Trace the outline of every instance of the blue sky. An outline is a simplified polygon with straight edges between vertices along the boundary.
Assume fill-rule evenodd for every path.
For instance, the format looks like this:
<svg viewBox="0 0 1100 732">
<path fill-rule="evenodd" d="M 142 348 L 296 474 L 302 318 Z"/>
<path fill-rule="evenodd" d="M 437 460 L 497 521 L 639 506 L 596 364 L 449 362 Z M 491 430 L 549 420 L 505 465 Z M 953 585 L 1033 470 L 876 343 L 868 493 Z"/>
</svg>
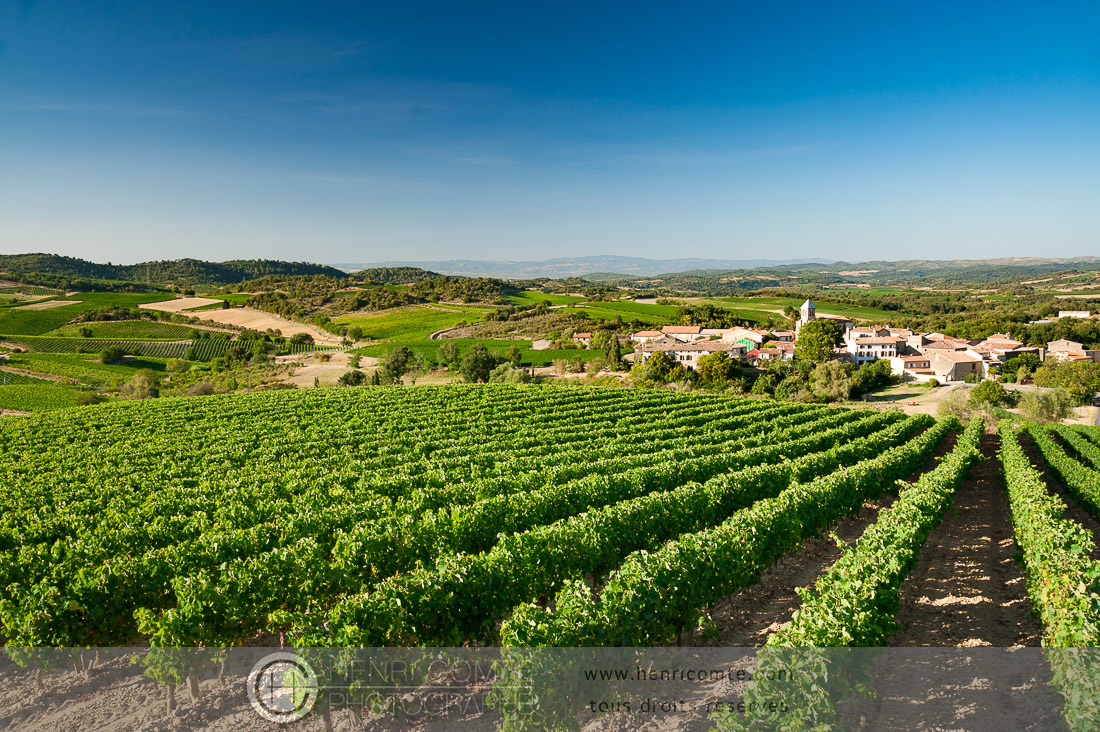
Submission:
<svg viewBox="0 0 1100 732">
<path fill-rule="evenodd" d="M 35 2 L 21 0 L 0 6 L 0 252 L 49 251 L 115 263 L 188 256 L 213 259 L 262 257 L 330 262 L 455 258 L 535 259 L 602 254 L 666 257 L 885 259 L 1100 255 L 1100 4 L 945 3 L 527 3 Z"/>
</svg>

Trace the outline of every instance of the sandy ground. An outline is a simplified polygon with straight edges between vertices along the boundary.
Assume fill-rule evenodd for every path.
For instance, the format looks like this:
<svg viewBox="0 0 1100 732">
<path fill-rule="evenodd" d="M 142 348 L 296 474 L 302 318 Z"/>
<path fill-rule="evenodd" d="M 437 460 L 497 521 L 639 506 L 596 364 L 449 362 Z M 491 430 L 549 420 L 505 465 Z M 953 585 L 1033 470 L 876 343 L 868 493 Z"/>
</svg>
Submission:
<svg viewBox="0 0 1100 732">
<path fill-rule="evenodd" d="M 1039 646 L 1042 633 L 1041 623 L 1032 616 L 1022 567 L 1017 561 L 1010 514 L 1000 474 L 1000 465 L 996 455 L 1000 438 L 987 433 L 979 446 L 986 459 L 971 469 L 971 478 L 964 481 L 956 494 L 954 508 L 931 534 L 922 549 L 917 565 L 901 586 L 901 609 L 898 620 L 905 627 L 890 643 L 897 646 Z"/>
<path fill-rule="evenodd" d="M 292 373 L 282 381 L 302 388 L 314 387 L 315 381 L 323 386 L 335 386 L 339 378 L 348 370 L 349 354 L 341 352 L 331 353 L 331 360 L 324 362 L 318 360 L 316 354 L 305 354 L 282 356 L 276 358 L 276 363 L 297 364 Z M 370 357 L 360 357 L 360 371 L 368 373 L 379 363 L 379 359 Z"/>
<path fill-rule="evenodd" d="M 280 331 L 285 338 L 300 333 L 306 333 L 312 336 L 316 344 L 324 345 L 340 345 L 339 338 L 323 331 L 315 326 L 291 321 L 276 315 L 250 308 L 231 308 L 210 310 L 190 314 L 205 320 L 262 331 L 270 328 Z M 144 307 L 159 309 L 151 306 L 161 304 L 155 303 Z"/>
<path fill-rule="evenodd" d="M 71 305 L 78 301 L 64 300 L 52 300 L 45 302 L 36 302 L 25 305 L 16 306 L 11 309 L 41 310 L 46 310 L 67 305 Z"/>
<path fill-rule="evenodd" d="M 199 297 L 192 297 L 188 298 L 179 298 L 160 302 L 141 304 L 138 307 L 142 309 L 146 309 L 177 313 L 190 309 L 218 303 L 221 300 Z"/>
<path fill-rule="evenodd" d="M 930 389 L 916 386 L 911 383 L 906 383 L 871 395 L 872 399 L 864 404 L 876 408 L 887 406 L 896 406 L 907 414 L 927 414 L 938 417 L 939 404 L 953 392 L 958 389 L 970 390 L 974 385 L 957 383 Z M 1095 425 L 1100 424 L 1100 408 L 1088 406 L 1073 408 L 1073 416 L 1064 421 L 1071 424 Z M 1006 389 L 1016 391 L 1034 390 L 1038 387 L 1007 384 Z M 1009 409 L 1010 412 L 1020 413 L 1018 409 Z"/>
<path fill-rule="evenodd" d="M 971 469 L 971 477 L 962 484 L 942 523 L 931 533 L 921 551 L 917 564 L 900 588 L 901 604 L 898 620 L 904 628 L 889 641 L 892 647 L 958 647 L 993 646 L 989 652 L 1008 654 L 1024 646 L 1039 646 L 1043 626 L 1033 615 L 1022 566 L 1018 561 L 1010 514 L 996 455 L 998 436 L 987 433 L 979 446 L 986 459 Z M 912 729 L 913 704 L 920 704 L 921 729 L 1059 729 L 1060 697 L 1048 686 L 1050 671 L 1034 651 L 999 657 L 985 653 L 972 655 L 926 650 L 933 652 L 914 655 L 901 662 L 897 657 L 885 656 L 873 664 L 875 696 L 852 710 L 860 729 Z"/>
</svg>

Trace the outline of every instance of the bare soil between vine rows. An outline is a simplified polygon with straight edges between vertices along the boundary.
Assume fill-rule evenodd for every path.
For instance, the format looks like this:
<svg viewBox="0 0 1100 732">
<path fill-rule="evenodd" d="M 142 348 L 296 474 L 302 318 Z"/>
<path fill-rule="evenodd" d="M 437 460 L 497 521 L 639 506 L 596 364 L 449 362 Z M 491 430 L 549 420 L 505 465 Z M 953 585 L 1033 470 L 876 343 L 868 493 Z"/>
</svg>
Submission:
<svg viewBox="0 0 1100 732">
<path fill-rule="evenodd" d="M 913 729 L 914 705 L 919 705 L 921 722 L 916 729 L 1060 729 L 1060 697 L 1049 686 L 1051 671 L 1036 651 L 1010 652 L 1041 644 L 1042 624 L 1033 616 L 1023 568 L 1019 561 L 997 452 L 1000 438 L 987 433 L 979 446 L 986 459 L 972 468 L 942 523 L 931 533 L 914 568 L 901 587 L 900 630 L 890 641 L 892 647 L 925 647 L 928 653 L 908 655 L 904 664 L 888 654 L 873 664 L 875 697 L 853 702 L 847 711 L 850 728 L 870 730 Z M 972 655 L 947 648 L 995 646 Z M 1002 662 L 990 663 L 990 653 L 1005 652 Z"/>
<path fill-rule="evenodd" d="M 799 550 L 785 555 L 762 574 L 759 582 L 719 601 L 711 608 L 711 617 L 717 627 L 717 638 L 704 638 L 698 634 L 690 640 L 692 645 L 739 646 L 762 646 L 769 634 L 784 626 L 802 602 L 796 588 L 809 586 L 837 560 L 846 547 L 854 545 L 865 529 L 877 519 L 879 511 L 892 505 L 896 497 L 888 494 L 866 502 L 857 515 L 845 517 L 831 524 L 821 536 L 806 539 Z M 949 453 L 957 441 L 957 435 L 953 434 L 945 438 L 922 469 L 908 479 L 912 482 L 937 465 L 940 458 Z M 833 533 L 844 543 L 842 547 L 831 537 Z"/>
</svg>

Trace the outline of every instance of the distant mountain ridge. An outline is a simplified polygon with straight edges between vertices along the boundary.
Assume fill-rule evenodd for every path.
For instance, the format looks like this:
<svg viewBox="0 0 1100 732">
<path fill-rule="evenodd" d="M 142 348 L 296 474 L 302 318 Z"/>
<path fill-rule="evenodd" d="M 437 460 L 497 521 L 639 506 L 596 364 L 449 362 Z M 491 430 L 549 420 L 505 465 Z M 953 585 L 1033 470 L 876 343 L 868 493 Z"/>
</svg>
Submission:
<svg viewBox="0 0 1100 732">
<path fill-rule="evenodd" d="M 237 260 L 214 262 L 192 259 L 153 261 L 130 265 L 103 264 L 72 257 L 39 253 L 0 255 L 0 276 L 28 283 L 68 289 L 128 289 L 234 285 L 261 278 L 316 276 L 378 284 L 408 284 L 443 276 L 513 280 L 556 279 L 582 279 L 592 283 L 679 292 L 736 292 L 762 288 L 816 286 L 845 283 L 869 286 L 873 284 L 937 284 L 1011 282 L 1026 285 L 1037 278 L 1068 271 L 1100 272 L 1100 257 L 1086 256 L 1068 258 L 1006 257 L 983 260 L 915 260 L 851 262 L 815 259 L 785 260 L 721 260 L 690 258 L 659 260 L 634 257 L 602 256 L 551 259 L 537 262 L 498 262 L 490 260 L 454 260 L 450 262 L 394 262 L 336 266 L 274 260 Z"/>
<path fill-rule="evenodd" d="M 494 277 L 512 279 L 559 278 L 580 277 L 596 273 L 612 273 L 632 277 L 693 270 L 733 270 L 801 264 L 830 264 L 832 260 L 814 258 L 783 260 L 760 259 L 756 260 L 731 260 L 687 258 L 661 260 L 636 257 L 603 255 L 586 257 L 556 258 L 538 261 L 508 261 L 486 260 L 394 261 L 356 264 L 342 263 L 333 266 L 348 271 L 380 267 L 418 267 L 443 274 L 473 277 Z"/>
</svg>

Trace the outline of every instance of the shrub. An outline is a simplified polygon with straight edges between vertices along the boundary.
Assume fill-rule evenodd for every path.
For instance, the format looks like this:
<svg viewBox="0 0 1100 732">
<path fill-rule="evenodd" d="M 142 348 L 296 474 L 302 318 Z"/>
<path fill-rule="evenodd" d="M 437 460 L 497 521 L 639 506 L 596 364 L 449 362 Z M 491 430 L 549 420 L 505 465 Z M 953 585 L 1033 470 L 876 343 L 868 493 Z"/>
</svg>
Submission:
<svg viewBox="0 0 1100 732">
<path fill-rule="evenodd" d="M 1004 406 L 1012 406 L 1015 402 L 1015 396 L 1013 392 L 1006 391 L 1001 383 L 993 381 L 984 381 L 972 390 L 969 397 L 969 405 L 976 406 L 986 404 L 993 407 Z"/>
<path fill-rule="evenodd" d="M 359 386 L 365 383 L 367 379 L 366 375 L 362 372 L 357 370 L 349 370 L 339 377 L 338 383 L 342 386 Z"/>
<path fill-rule="evenodd" d="M 100 359 L 103 364 L 114 364 L 119 362 L 126 354 L 124 350 L 116 346 L 112 346 L 103 350 L 100 355 Z"/>
<path fill-rule="evenodd" d="M 128 383 L 123 386 L 122 393 L 126 396 L 133 399 L 144 399 L 155 398 L 159 396 L 159 389 L 160 383 L 158 375 L 150 369 L 143 369 L 138 371 Z"/>
<path fill-rule="evenodd" d="M 969 413 L 968 402 L 968 395 L 961 389 L 954 389 L 944 400 L 940 402 L 938 409 L 938 416 L 943 417 L 955 417 L 963 420 Z"/>
<path fill-rule="evenodd" d="M 590 375 L 598 374 L 603 369 L 607 368 L 607 362 L 602 358 L 597 358 L 590 361 L 586 364 L 586 372 Z"/>
<path fill-rule="evenodd" d="M 1073 403 L 1073 399 L 1067 391 L 1061 388 L 1050 390 L 1038 390 L 1026 392 L 1020 400 L 1020 407 L 1024 414 L 1033 419 L 1043 421 L 1060 421 L 1070 415 Z"/>
<path fill-rule="evenodd" d="M 505 363 L 494 368 L 489 377 L 488 383 L 499 384 L 520 384 L 530 382 L 530 377 L 527 371 L 521 368 L 516 367 L 510 363 Z"/>
</svg>

